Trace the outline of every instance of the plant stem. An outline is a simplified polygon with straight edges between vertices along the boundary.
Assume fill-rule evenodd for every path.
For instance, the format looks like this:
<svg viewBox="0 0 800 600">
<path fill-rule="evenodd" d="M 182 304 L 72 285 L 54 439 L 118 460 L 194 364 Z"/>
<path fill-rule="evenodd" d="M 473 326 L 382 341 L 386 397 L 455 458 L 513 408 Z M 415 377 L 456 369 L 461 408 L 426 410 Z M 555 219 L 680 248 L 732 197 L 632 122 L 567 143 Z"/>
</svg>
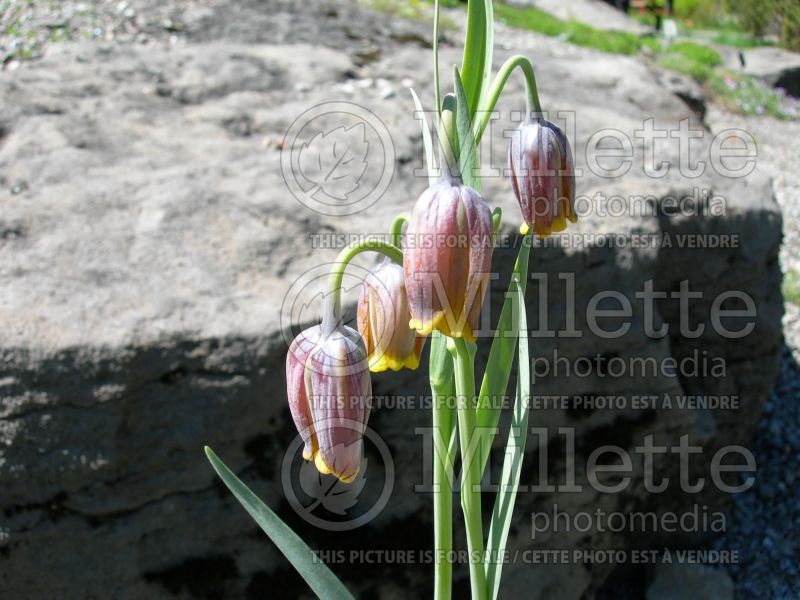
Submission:
<svg viewBox="0 0 800 600">
<path fill-rule="evenodd" d="M 477 452 L 479 445 L 476 438 L 474 363 L 474 357 L 463 338 L 452 339 L 452 352 L 454 359 L 459 436 L 462 459 L 461 503 L 464 516 L 468 547 L 471 590 L 471 600 L 486 600 L 487 593 L 481 507 L 480 481 L 481 477 Z"/>
<path fill-rule="evenodd" d="M 529 59 L 521 55 L 515 55 L 506 60 L 500 69 L 488 92 L 486 105 L 481 107 L 477 115 L 475 129 L 475 145 L 479 143 L 500 95 L 512 72 L 517 67 L 521 69 L 526 80 L 527 102 L 527 113 L 528 117 L 532 112 L 541 113 L 542 111 L 537 88 L 533 66 Z"/>
<path fill-rule="evenodd" d="M 325 313 L 323 319 L 323 329 L 330 331 L 341 322 L 341 289 L 344 273 L 348 264 L 357 254 L 367 251 L 375 251 L 383 254 L 396 263 L 402 264 L 403 260 L 402 251 L 394 245 L 380 240 L 365 240 L 342 250 L 337 257 L 329 273 L 329 295 L 326 299 Z"/>
<path fill-rule="evenodd" d="M 403 224 L 410 221 L 410 215 L 407 213 L 401 213 L 395 217 L 391 224 L 389 234 L 390 232 L 390 243 L 399 249 L 401 245 L 401 239 Z"/>
<path fill-rule="evenodd" d="M 456 446 L 449 444 L 455 433 L 454 413 L 448 401 L 455 395 L 452 359 L 446 349 L 446 339 L 440 335 L 435 335 L 431 342 L 431 387 L 433 404 L 432 412 L 434 432 L 433 480 L 434 490 L 434 543 L 435 553 L 434 600 L 450 600 L 452 584 L 452 565 L 450 561 L 450 554 L 453 548 L 452 527 L 452 487 Z"/>
</svg>

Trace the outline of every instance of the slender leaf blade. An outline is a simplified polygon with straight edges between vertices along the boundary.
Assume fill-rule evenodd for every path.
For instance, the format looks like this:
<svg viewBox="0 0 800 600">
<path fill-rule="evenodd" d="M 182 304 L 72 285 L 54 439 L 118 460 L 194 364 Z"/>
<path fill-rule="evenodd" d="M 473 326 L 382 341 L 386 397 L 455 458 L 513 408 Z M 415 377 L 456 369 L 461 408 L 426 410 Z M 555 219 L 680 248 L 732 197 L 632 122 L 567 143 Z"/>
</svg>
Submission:
<svg viewBox="0 0 800 600">
<path fill-rule="evenodd" d="M 516 397 L 500 480 L 500 487 L 496 496 L 490 527 L 487 549 L 490 559 L 487 563 L 487 586 L 493 600 L 498 596 L 503 560 L 495 560 L 504 554 L 513 513 L 519 483 L 527 436 L 531 383 L 526 309 L 524 301 L 524 292 L 519 285 L 515 285 L 518 310 L 518 343 L 519 347 Z"/>
<path fill-rule="evenodd" d="M 486 49 L 487 25 L 486 21 L 487 11 L 485 6 L 486 0 L 468 0 L 467 15 L 467 24 L 461 70 L 462 79 L 460 79 L 466 92 L 468 114 L 473 115 L 477 107 L 481 91 L 485 60 Z"/>
<path fill-rule="evenodd" d="M 480 179 L 478 175 L 478 156 L 471 121 L 465 89 L 462 84 L 457 68 L 455 68 L 454 79 L 457 106 L 456 115 L 456 129 L 458 137 L 458 164 L 463 183 L 480 192 Z"/>
<path fill-rule="evenodd" d="M 436 107 L 437 115 L 441 116 L 441 93 L 439 73 L 439 40 L 440 18 L 440 9 L 439 0 L 434 0 L 434 12 L 433 35 L 432 45 L 433 53 L 433 66 L 434 88 L 434 99 Z"/>
<path fill-rule="evenodd" d="M 428 174 L 429 184 L 433 185 L 437 180 L 432 138 L 430 127 L 425 113 L 419 98 L 413 88 L 408 88 L 411 94 L 417 111 L 421 116 L 421 122 L 423 141 L 424 152 Z"/>
<path fill-rule="evenodd" d="M 354 600 L 352 596 L 341 582 L 324 563 L 320 562 L 310 547 L 246 486 L 217 456 L 210 447 L 205 447 L 207 458 L 218 475 L 240 503 L 289 561 L 317 595 L 324 600 Z"/>
<path fill-rule="evenodd" d="M 490 86 L 490 82 L 493 63 L 493 50 L 494 28 L 493 5 L 493 0 L 485 0 L 485 28 L 486 32 L 485 45 L 485 61 L 479 100 L 477 105 L 476 112 L 482 110 L 487 101 L 487 96 Z"/>
<path fill-rule="evenodd" d="M 529 258 L 532 235 L 528 234 L 523 237 L 507 294 L 503 305 L 490 351 L 479 394 L 476 415 L 476 425 L 489 433 L 497 426 L 504 396 L 507 388 L 517 344 L 517 335 L 519 318 L 515 306 L 524 296 L 527 284 Z M 482 437 L 480 460 L 481 470 L 485 468 L 492 442 L 493 434 L 487 433 Z"/>
</svg>

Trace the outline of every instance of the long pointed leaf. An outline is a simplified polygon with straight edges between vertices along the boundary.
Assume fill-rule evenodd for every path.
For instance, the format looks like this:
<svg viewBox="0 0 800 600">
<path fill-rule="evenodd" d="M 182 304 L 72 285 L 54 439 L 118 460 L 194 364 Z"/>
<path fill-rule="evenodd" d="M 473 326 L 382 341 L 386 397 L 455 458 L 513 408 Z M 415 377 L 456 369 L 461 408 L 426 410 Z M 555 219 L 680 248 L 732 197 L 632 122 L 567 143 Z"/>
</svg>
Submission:
<svg viewBox="0 0 800 600">
<path fill-rule="evenodd" d="M 434 0 L 434 12 L 433 35 L 432 45 L 433 53 L 433 67 L 434 89 L 434 98 L 436 107 L 437 115 L 441 116 L 441 97 L 439 71 L 439 39 L 440 17 L 440 9 L 439 0 Z"/>
<path fill-rule="evenodd" d="M 518 342 L 519 348 L 517 385 L 515 402 L 500 481 L 500 488 L 496 497 L 491 521 L 487 551 L 488 556 L 494 558 L 501 557 L 505 551 L 519 483 L 527 436 L 531 384 L 526 309 L 524 301 L 524 292 L 518 284 L 515 288 L 518 310 Z M 492 600 L 497 599 L 503 564 L 502 560 L 491 559 L 487 564 L 487 584 Z"/>
<path fill-rule="evenodd" d="M 454 71 L 454 81 L 457 105 L 456 116 L 456 129 L 458 136 L 458 165 L 463 183 L 480 192 L 480 179 L 478 175 L 478 155 L 475 143 L 465 89 L 462 85 L 457 66 Z"/>
<path fill-rule="evenodd" d="M 437 178 L 435 173 L 436 169 L 435 167 L 432 137 L 430 127 L 425 112 L 419 99 L 413 88 L 408 88 L 411 94 L 417 111 L 421 116 L 421 124 L 425 157 L 428 174 L 429 184 L 432 185 L 436 182 Z"/>
<path fill-rule="evenodd" d="M 485 0 L 485 17 L 486 21 L 485 28 L 486 33 L 485 44 L 485 58 L 484 69 L 479 100 L 476 110 L 481 110 L 486 101 L 491 82 L 490 82 L 493 63 L 493 41 L 494 31 L 493 0 Z"/>
<path fill-rule="evenodd" d="M 528 268 L 531 240 L 531 234 L 523 237 L 509 287 L 496 328 L 496 332 L 490 351 L 479 394 L 476 418 L 477 426 L 487 432 L 482 438 L 480 460 L 481 470 L 485 468 L 493 438 L 491 432 L 497 425 L 513 364 L 517 340 L 517 327 L 518 321 L 515 306 L 525 294 L 528 276 Z"/>
<path fill-rule="evenodd" d="M 467 25 L 464 50 L 461 69 L 461 80 L 466 91 L 467 104 L 469 116 L 473 115 L 478 105 L 484 72 L 486 48 L 487 26 L 486 19 L 487 13 L 485 5 L 486 0 L 468 0 L 467 15 Z"/>
<path fill-rule="evenodd" d="M 321 600 L 354 600 L 352 596 L 341 582 L 324 563 L 320 562 L 310 548 L 225 465 L 209 447 L 205 447 L 206 454 L 213 468 L 225 484 L 250 515 L 275 544 Z"/>
</svg>

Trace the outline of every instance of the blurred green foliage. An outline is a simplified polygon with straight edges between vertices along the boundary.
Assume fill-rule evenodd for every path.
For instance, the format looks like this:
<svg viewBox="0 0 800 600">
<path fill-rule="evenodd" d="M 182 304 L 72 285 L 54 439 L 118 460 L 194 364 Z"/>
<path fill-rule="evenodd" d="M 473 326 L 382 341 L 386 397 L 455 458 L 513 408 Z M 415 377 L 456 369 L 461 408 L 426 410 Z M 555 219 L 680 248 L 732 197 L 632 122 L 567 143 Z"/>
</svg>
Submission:
<svg viewBox="0 0 800 600">
<path fill-rule="evenodd" d="M 758 80 L 736 71 L 724 69 L 718 69 L 711 72 L 706 81 L 708 88 L 716 99 L 737 112 L 748 115 L 766 115 L 781 119 L 795 119 L 799 117 L 797 100 L 788 99 L 784 92 L 775 89 Z"/>
<path fill-rule="evenodd" d="M 748 44 L 742 32 L 759 39 L 768 34 L 776 35 L 781 45 L 791 50 L 800 50 L 800 0 L 673 0 L 673 12 L 676 17 L 685 21 L 694 27 L 716 29 L 729 34 L 719 36 L 715 41 L 741 47 L 759 45 L 757 41 Z"/>
<path fill-rule="evenodd" d="M 714 67 L 720 65 L 722 61 L 721 57 L 717 51 L 706 45 L 689 42 L 674 42 L 668 48 L 669 52 L 681 55 L 695 62 L 700 63 L 709 67 Z"/>
<path fill-rule="evenodd" d="M 789 269 L 784 275 L 782 289 L 785 302 L 790 302 L 796 305 L 800 306 L 800 272 L 794 269 Z"/>
</svg>

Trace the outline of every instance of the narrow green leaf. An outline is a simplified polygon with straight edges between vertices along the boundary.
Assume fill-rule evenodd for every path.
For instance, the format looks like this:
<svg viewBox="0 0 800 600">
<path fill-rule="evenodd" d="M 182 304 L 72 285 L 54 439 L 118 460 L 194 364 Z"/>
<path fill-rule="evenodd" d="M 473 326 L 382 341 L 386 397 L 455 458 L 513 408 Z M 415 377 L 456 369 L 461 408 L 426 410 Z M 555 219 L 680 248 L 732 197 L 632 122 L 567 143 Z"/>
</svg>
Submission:
<svg viewBox="0 0 800 600">
<path fill-rule="evenodd" d="M 461 81 L 466 92 L 468 114 L 472 116 L 477 108 L 480 96 L 486 56 L 487 30 L 486 16 L 487 18 L 486 0 L 468 0 L 467 15 L 467 24 L 464 50 L 461 69 Z"/>
<path fill-rule="evenodd" d="M 493 0 L 485 0 L 484 6 L 485 8 L 485 28 L 486 32 L 484 68 L 479 99 L 476 110 L 481 110 L 486 102 L 486 98 L 490 87 L 490 82 L 493 63 L 493 39 L 494 33 Z"/>
<path fill-rule="evenodd" d="M 432 137 L 430 127 L 425 112 L 419 99 L 413 88 L 408 88 L 411 94 L 417 111 L 421 116 L 421 123 L 425 158 L 428 174 L 429 184 L 432 185 L 436 182 L 437 178 L 435 171 L 435 167 Z"/>
<path fill-rule="evenodd" d="M 275 544 L 321 600 L 353 600 L 353 597 L 326 565 L 318 560 L 312 550 L 223 463 L 209 447 L 204 447 L 207 457 L 217 474 L 250 515 Z"/>
<path fill-rule="evenodd" d="M 487 584 L 492 600 L 497 599 L 503 565 L 503 561 L 496 558 L 504 555 L 519 483 L 527 436 L 531 384 L 526 309 L 524 301 L 524 292 L 518 284 L 514 290 L 517 297 L 518 317 L 518 342 L 519 348 L 516 396 L 501 475 L 492 515 L 487 546 L 487 553 L 490 559 L 487 563 Z"/>
<path fill-rule="evenodd" d="M 433 51 L 433 66 L 434 88 L 434 99 L 436 107 L 437 115 L 441 116 L 441 99 L 439 71 L 439 39 L 440 17 L 440 9 L 439 0 L 434 0 L 434 12 L 433 35 L 432 45 Z"/>
<path fill-rule="evenodd" d="M 515 305 L 519 302 L 519 297 L 524 297 L 528 276 L 528 266 L 531 242 L 531 234 L 527 234 L 523 238 L 509 286 L 497 325 L 495 334 L 490 351 L 479 394 L 476 415 L 477 426 L 487 432 L 482 438 L 480 459 L 481 471 L 485 468 L 494 435 L 490 433 L 497 425 L 512 367 L 517 343 L 518 317 Z"/>
<path fill-rule="evenodd" d="M 475 143 L 469 111 L 467 107 L 467 101 L 466 92 L 461 82 L 457 66 L 454 70 L 454 80 L 457 106 L 456 115 L 456 129 L 458 136 L 458 164 L 463 183 L 480 192 L 480 179 L 478 175 L 478 155 Z"/>
</svg>

